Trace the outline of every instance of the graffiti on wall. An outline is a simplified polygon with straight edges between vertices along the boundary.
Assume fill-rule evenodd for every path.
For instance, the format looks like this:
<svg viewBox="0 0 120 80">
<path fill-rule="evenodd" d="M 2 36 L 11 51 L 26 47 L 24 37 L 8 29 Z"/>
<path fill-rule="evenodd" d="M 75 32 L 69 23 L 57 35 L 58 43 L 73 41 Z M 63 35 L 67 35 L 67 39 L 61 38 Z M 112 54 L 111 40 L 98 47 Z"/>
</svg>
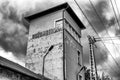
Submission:
<svg viewBox="0 0 120 80">
<path fill-rule="evenodd" d="M 38 33 L 32 35 L 32 39 L 35 39 L 40 37 L 45 36 L 58 32 L 62 30 L 62 28 L 56 27 L 57 28 L 50 29 L 42 32 L 38 32 Z"/>
</svg>

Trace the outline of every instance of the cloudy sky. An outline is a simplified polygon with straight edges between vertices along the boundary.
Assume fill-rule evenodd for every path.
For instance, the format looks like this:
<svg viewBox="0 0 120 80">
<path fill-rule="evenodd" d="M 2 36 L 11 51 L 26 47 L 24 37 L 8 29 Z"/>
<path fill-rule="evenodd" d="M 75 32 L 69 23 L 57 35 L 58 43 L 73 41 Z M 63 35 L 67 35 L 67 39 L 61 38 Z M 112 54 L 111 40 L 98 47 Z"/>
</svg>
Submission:
<svg viewBox="0 0 120 80">
<path fill-rule="evenodd" d="M 119 38 L 120 32 L 120 27 L 119 23 L 120 17 L 120 0 L 76 0 L 82 9 L 84 13 L 84 16 L 83 14 L 74 1 L 75 0 L 0 0 L 0 47 L 1 45 L 0 52 L 0 56 L 2 56 L 8 59 L 18 63 L 24 66 L 24 61 L 26 53 L 27 40 L 28 30 L 23 24 L 23 22 L 22 20 L 25 15 L 34 14 L 32 13 L 42 11 L 44 10 L 54 6 L 58 4 L 60 4 L 67 1 L 74 10 L 77 15 L 81 20 L 86 27 L 87 28 L 83 31 L 82 32 L 82 43 L 84 51 L 84 61 L 85 65 L 89 67 L 89 48 L 87 36 L 88 34 L 92 36 L 94 36 L 97 38 L 102 36 L 101 41 L 96 42 L 95 53 L 98 71 L 100 75 L 102 71 L 103 71 L 110 75 L 115 79 L 113 80 L 119 80 L 120 72 L 120 49 L 119 51 L 120 46 L 120 42 Z M 114 15 L 114 10 L 117 13 L 115 14 Z M 90 25 L 88 21 L 89 19 L 89 22 L 90 20 Z M 95 32 L 93 29 L 94 26 Z M 109 38 L 109 37 L 113 37 L 114 38 Z M 91 25 L 92 23 L 92 28 L 91 26 Z M 86 18 L 87 16 L 87 20 Z M 116 18 L 117 16 L 117 20 Z M 96 33 L 97 31 L 97 35 Z"/>
</svg>

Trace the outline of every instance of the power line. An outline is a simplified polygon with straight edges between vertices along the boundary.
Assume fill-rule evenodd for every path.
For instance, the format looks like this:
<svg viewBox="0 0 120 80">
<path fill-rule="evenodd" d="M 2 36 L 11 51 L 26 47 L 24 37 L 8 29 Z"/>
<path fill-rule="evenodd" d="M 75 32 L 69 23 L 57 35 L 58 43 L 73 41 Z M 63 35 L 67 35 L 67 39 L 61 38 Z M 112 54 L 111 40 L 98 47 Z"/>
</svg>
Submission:
<svg viewBox="0 0 120 80">
<path fill-rule="evenodd" d="M 105 42 L 104 43 L 112 44 L 113 43 Z M 115 43 L 115 45 L 120 45 L 120 44 Z"/>
<path fill-rule="evenodd" d="M 102 20 L 98 14 L 92 2 L 90 1 L 92 0 L 89 0 L 92 6 L 95 11 L 95 12 L 103 25 L 105 28 L 105 29 L 109 36 L 110 36 L 107 29 L 106 30 L 106 26 L 104 26 L 104 24 Z M 112 55 L 113 54 L 110 54 L 115 61 L 115 62 L 118 66 L 120 69 L 120 66 L 117 62 Z M 114 45 L 114 48 L 119 52 L 118 48 L 117 48 L 112 40 L 111 40 Z M 104 45 L 105 47 L 105 44 Z M 110 52 L 110 51 L 109 50 L 109 52 Z"/>
<path fill-rule="evenodd" d="M 114 0 L 117 10 L 117 11 L 120 16 L 120 13 L 117 5 L 116 0 Z M 118 23 L 119 23 L 119 22 L 118 21 Z"/>
<path fill-rule="evenodd" d="M 120 36 L 119 36 L 115 37 L 106 37 L 94 38 L 98 41 L 102 41 L 100 40 L 104 41 L 115 40 L 119 40 L 118 37 L 119 37 L 120 37 Z M 113 45 L 116 44 L 115 42 Z"/>
<path fill-rule="evenodd" d="M 116 68 L 114 68 L 109 64 L 106 62 L 105 64 L 109 66 L 111 69 L 112 70 L 115 72 L 119 74 L 115 69 Z"/>
<path fill-rule="evenodd" d="M 118 20 L 116 12 L 115 13 L 115 8 L 114 8 L 112 0 L 110 0 L 110 4 L 111 3 L 114 14 L 115 17 L 117 21 L 118 26 L 120 27 L 119 20 Z"/>
<path fill-rule="evenodd" d="M 115 63 L 118 67 L 119 69 L 120 67 L 120 66 L 113 56 L 112 55 L 111 53 L 105 45 L 105 43 L 101 40 L 104 46 L 110 54 L 113 59 Z"/>
<path fill-rule="evenodd" d="M 96 40 L 101 41 L 101 40 L 104 41 L 109 41 L 113 40 L 117 40 L 119 39 L 111 38 L 96 38 Z M 113 46 L 115 44 L 114 42 Z"/>
<path fill-rule="evenodd" d="M 73 1 L 77 4 L 77 5 L 83 14 L 84 16 L 87 20 L 90 25 L 98 36 L 99 38 L 100 36 L 99 35 L 92 24 L 91 23 L 85 14 L 82 9 L 79 5 L 76 0 Z M 114 61 L 118 67 L 119 68 L 120 68 L 119 64 L 117 62 L 114 58 L 111 53 L 105 45 L 103 41 L 102 42 L 104 46 L 108 51 L 112 57 Z"/>
<path fill-rule="evenodd" d="M 104 23 L 96 10 L 91 0 L 89 0 L 90 3 L 95 12 L 103 26 L 104 26 L 106 31 L 109 36 L 110 38 L 111 36 L 109 34 L 109 33 L 105 25 L 104 24 Z M 114 47 L 119 53 L 120 53 L 117 47 L 114 45 Z M 114 43 L 111 38 L 112 43 L 114 44 Z"/>
<path fill-rule="evenodd" d="M 120 36 L 116 36 L 114 37 L 99 37 L 102 38 L 118 38 L 119 37 L 120 39 Z"/>
<path fill-rule="evenodd" d="M 118 73 L 115 69 L 114 71 L 114 67 L 113 69 L 112 66 L 106 62 L 104 63 L 110 66 L 108 67 L 112 68 L 110 69 L 112 70 L 117 73 Z M 99 53 L 103 56 L 104 56 L 101 52 Z"/>
<path fill-rule="evenodd" d="M 83 14 L 85 18 L 86 18 L 88 22 L 95 32 L 96 33 L 98 34 L 94 27 L 90 21 L 87 17 L 82 9 L 79 5 L 76 0 L 73 1 L 76 3 L 80 10 Z"/>
</svg>

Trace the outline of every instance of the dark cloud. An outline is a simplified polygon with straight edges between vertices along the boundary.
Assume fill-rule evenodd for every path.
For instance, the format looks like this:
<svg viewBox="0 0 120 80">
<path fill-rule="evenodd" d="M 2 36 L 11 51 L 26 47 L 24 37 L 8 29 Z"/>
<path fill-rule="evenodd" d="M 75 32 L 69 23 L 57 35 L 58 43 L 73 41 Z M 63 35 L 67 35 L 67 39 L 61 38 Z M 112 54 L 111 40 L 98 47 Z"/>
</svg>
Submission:
<svg viewBox="0 0 120 80">
<path fill-rule="evenodd" d="M 86 9 L 84 10 L 87 15 L 87 16 L 92 24 L 93 24 L 94 27 L 98 33 L 98 34 L 102 32 L 103 31 L 105 31 L 105 26 L 107 26 L 107 28 L 113 27 L 114 26 L 115 28 L 116 24 L 117 24 L 114 16 L 109 20 L 106 18 L 107 14 L 106 16 L 102 14 L 104 14 L 108 11 L 107 10 L 109 11 L 110 10 L 109 1 L 107 0 L 99 0 L 98 3 L 95 4 L 93 3 L 95 6 L 94 6 L 99 16 L 102 20 L 102 22 L 105 24 L 103 25 L 98 17 L 95 12 L 92 6 L 90 5 L 92 4 L 88 4 Z M 110 54 L 102 43 L 99 42 L 95 45 L 97 45 L 97 48 L 95 48 L 95 53 L 96 61 L 97 65 L 102 65 L 108 61 L 108 54 Z M 89 60 L 89 43 L 86 39 L 88 38 L 85 38 L 82 41 L 84 46 L 83 47 L 84 54 L 83 58 L 85 62 L 85 64 L 87 64 L 88 66 Z M 119 80 L 120 78 L 120 71 L 116 69 L 120 69 L 116 66 L 116 65 L 114 61 L 115 60 L 112 60 L 114 64 L 111 64 L 111 62 L 107 63 L 110 64 L 112 68 L 114 68 L 115 70 L 114 72 L 114 70 L 110 68 L 107 69 L 109 70 L 108 71 L 111 76 L 112 77 L 117 78 L 114 80 Z M 87 37 L 86 34 L 87 33 L 91 35 L 92 37 L 94 33 L 94 35 L 95 35 L 95 32 L 94 31 L 90 33 L 88 32 L 92 31 L 92 28 L 91 30 L 88 26 L 87 29 L 83 31 L 83 36 L 85 36 Z M 116 30 L 114 34 L 119 35 L 120 33 L 120 29 L 114 29 Z M 120 59 L 117 59 L 115 58 L 118 63 L 120 60 Z M 104 33 L 104 35 L 108 35 L 106 34 Z M 98 37 L 98 36 L 94 36 L 96 37 Z M 85 32 L 85 35 L 84 34 Z M 109 65 L 108 68 L 109 66 L 110 67 Z"/>
<path fill-rule="evenodd" d="M 99 65 L 105 62 L 108 58 L 107 51 L 106 50 L 102 48 L 103 47 L 99 45 L 101 44 L 96 44 L 96 46 L 94 46 L 94 49 L 95 57 L 97 65 Z M 84 46 L 83 50 L 84 52 L 83 59 L 85 64 L 89 64 L 89 61 L 90 49 L 88 41 L 82 44 L 87 46 Z"/>
<path fill-rule="evenodd" d="M 8 1 L 4 2 L 0 5 L 0 13 L 2 14 L 3 18 L 3 19 L 7 20 L 5 19 L 9 19 L 13 21 L 18 23 L 19 21 L 20 23 L 20 16 L 17 15 L 17 10 L 11 6 L 10 6 Z"/>
<path fill-rule="evenodd" d="M 26 35 L 27 31 L 26 27 L 21 23 L 23 22 L 22 19 L 23 16 L 19 16 L 17 13 L 17 11 L 14 7 L 10 6 L 8 0 L 7 2 L 3 2 L 0 6 L 0 12 L 1 16 L 0 23 L 0 45 L 4 50 L 9 52 L 9 51 L 14 53 L 15 56 L 19 57 L 19 55 L 25 55 L 26 53 L 27 41 L 27 37 Z"/>
<path fill-rule="evenodd" d="M 115 31 L 115 35 L 118 36 L 119 40 L 120 39 L 119 35 L 120 37 L 120 25 L 119 28 L 118 27 Z"/>
<path fill-rule="evenodd" d="M 94 8 L 90 5 L 92 4 L 87 5 L 88 7 L 89 8 L 85 10 L 85 11 L 91 22 L 94 26 L 97 31 L 100 32 L 104 30 L 105 30 L 105 26 L 109 24 L 110 25 L 114 24 L 115 21 L 114 20 L 116 19 L 112 18 L 112 19 L 108 21 L 103 14 L 106 10 L 109 10 L 109 5 L 107 0 L 101 0 L 96 4 L 94 4 L 93 0 L 92 2 L 94 6 Z M 96 13 L 94 9 L 95 8 L 97 12 L 97 15 Z M 98 13 L 99 17 L 97 16 Z M 110 27 L 109 25 L 107 28 Z M 101 17 L 101 21 L 100 19 Z"/>
<path fill-rule="evenodd" d="M 106 49 L 103 48 L 103 44 L 101 43 L 98 44 L 97 42 L 95 49 L 94 50 L 96 58 L 96 63 L 99 65 L 106 61 L 108 59 L 108 55 Z"/>
<path fill-rule="evenodd" d="M 33 5 L 35 5 L 35 8 L 29 8 L 31 9 L 27 11 L 23 14 L 27 15 L 31 15 L 36 13 L 41 12 L 48 9 L 61 4 L 65 2 L 66 1 L 61 1 L 60 3 L 53 1 L 53 2 L 48 0 L 47 2 L 47 0 L 45 1 L 41 2 L 43 3 L 39 2 Z M 47 5 L 47 6 L 46 7 L 46 5 Z"/>
<path fill-rule="evenodd" d="M 116 77 L 114 78 L 118 78 L 114 80 L 119 80 L 120 78 L 120 61 L 119 63 L 120 59 L 119 57 L 117 58 L 114 59 L 116 60 L 118 64 L 116 65 L 117 64 L 114 65 L 110 63 L 108 64 L 111 64 L 111 68 L 112 67 L 109 71 L 111 76 Z M 113 59 L 113 61 L 114 61 L 114 60 Z"/>
</svg>

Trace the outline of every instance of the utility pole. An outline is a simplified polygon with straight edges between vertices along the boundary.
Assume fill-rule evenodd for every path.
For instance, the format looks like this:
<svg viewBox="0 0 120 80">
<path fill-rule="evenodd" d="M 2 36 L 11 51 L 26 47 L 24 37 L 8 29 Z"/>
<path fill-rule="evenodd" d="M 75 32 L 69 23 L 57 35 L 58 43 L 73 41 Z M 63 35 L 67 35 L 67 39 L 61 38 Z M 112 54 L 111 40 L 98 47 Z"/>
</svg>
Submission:
<svg viewBox="0 0 120 80">
<path fill-rule="evenodd" d="M 90 65 L 90 80 L 98 80 L 98 76 L 97 71 L 96 63 L 94 51 L 94 45 L 95 47 L 94 43 L 96 42 L 95 38 L 90 36 L 90 35 L 87 36 L 88 38 L 90 49 L 90 53 L 89 57 Z"/>
</svg>

